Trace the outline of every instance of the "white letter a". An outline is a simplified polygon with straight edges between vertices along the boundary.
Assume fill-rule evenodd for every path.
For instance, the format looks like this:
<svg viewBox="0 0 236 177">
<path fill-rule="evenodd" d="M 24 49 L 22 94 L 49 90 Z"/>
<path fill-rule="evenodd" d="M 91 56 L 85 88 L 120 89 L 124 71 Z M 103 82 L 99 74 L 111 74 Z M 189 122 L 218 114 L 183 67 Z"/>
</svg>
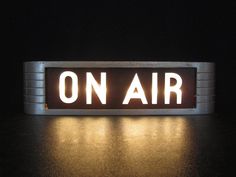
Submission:
<svg viewBox="0 0 236 177">
<path fill-rule="evenodd" d="M 124 104 L 128 104 L 131 98 L 132 99 L 141 99 L 143 105 L 144 104 L 148 104 L 147 99 L 146 99 L 144 91 L 141 84 L 138 76 L 137 73 L 136 73 L 130 86 L 128 90 L 124 100 L 123 103 Z"/>
</svg>

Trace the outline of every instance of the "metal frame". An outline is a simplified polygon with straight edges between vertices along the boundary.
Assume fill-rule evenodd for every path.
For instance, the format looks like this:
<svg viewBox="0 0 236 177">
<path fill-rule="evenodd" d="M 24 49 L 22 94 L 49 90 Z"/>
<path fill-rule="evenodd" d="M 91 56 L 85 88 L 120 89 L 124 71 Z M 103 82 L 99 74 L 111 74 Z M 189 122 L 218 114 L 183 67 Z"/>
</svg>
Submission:
<svg viewBox="0 0 236 177">
<path fill-rule="evenodd" d="M 186 115 L 209 114 L 214 113 L 214 100 L 215 96 L 214 94 L 215 68 L 214 63 L 204 62 L 155 62 L 133 61 L 64 61 L 38 61 L 34 62 L 24 62 L 24 105 L 25 113 L 29 114 L 42 115 Z M 177 67 L 186 68 L 197 68 L 196 89 L 196 108 L 178 109 L 45 109 L 45 69 L 50 67 L 61 68 L 130 68 L 179 68 Z"/>
</svg>

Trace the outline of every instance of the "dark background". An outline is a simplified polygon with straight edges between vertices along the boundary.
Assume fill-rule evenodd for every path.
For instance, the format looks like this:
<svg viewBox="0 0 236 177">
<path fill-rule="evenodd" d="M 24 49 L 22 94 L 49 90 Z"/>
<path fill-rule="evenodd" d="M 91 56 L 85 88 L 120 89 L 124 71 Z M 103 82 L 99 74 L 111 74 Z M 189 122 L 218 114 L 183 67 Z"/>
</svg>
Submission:
<svg viewBox="0 0 236 177">
<path fill-rule="evenodd" d="M 236 4 L 232 1 L 154 1 L 133 1 L 124 2 L 106 1 L 77 1 L 76 3 L 51 1 L 10 1 L 5 11 L 7 25 L 1 21 L 3 50 L 1 61 L 1 87 L 0 158 L 0 176 L 136 176 L 230 176 L 235 176 L 235 137 L 236 133 L 235 108 L 235 70 L 236 66 L 235 41 L 235 14 Z M 76 116 L 72 117 L 54 116 L 31 116 L 23 114 L 23 62 L 33 60 L 131 60 L 154 61 L 210 61 L 216 63 L 216 114 L 211 116 L 192 116 L 165 117 L 161 116 L 147 117 L 88 117 Z"/>
<path fill-rule="evenodd" d="M 236 82 L 234 69 L 236 66 L 235 55 L 235 7 L 235 3 L 228 2 L 189 1 L 185 2 L 181 1 L 169 1 L 141 2 L 133 0 L 122 2 L 100 1 L 94 2 L 88 1 L 77 1 L 76 3 L 49 1 L 45 2 L 41 1 L 17 1 L 11 4 L 8 11 L 8 29 L 5 36 L 7 40 L 4 46 L 7 46 L 7 57 L 3 59 L 5 65 L 1 71 L 4 76 L 1 84 L 4 89 L 4 111 L 9 112 L 13 107 L 15 111 L 22 112 L 23 108 L 22 84 L 23 66 L 23 61 L 42 60 L 132 60 L 157 61 L 210 61 L 216 63 L 216 99 L 217 112 L 230 112 L 229 108 L 233 108 L 235 95 L 233 84 Z M 11 69 L 6 70 L 12 74 L 5 74 L 4 70 L 10 66 Z"/>
</svg>

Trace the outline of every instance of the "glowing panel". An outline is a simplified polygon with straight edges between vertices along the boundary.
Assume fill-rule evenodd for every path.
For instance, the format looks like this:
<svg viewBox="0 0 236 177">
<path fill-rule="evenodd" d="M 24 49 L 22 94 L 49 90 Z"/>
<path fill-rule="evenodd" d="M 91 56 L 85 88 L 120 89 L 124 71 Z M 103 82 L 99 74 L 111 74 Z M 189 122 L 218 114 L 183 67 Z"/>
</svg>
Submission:
<svg viewBox="0 0 236 177">
<path fill-rule="evenodd" d="M 196 97 L 195 99 L 196 91 L 196 70 L 193 68 L 153 68 L 149 69 L 145 68 L 95 68 L 70 68 L 70 72 L 67 68 L 47 68 L 46 73 L 46 83 L 50 83 L 46 87 L 46 102 L 48 109 L 127 109 L 151 109 L 168 108 L 166 109 L 175 108 L 194 108 L 196 105 Z M 58 95 L 57 87 L 54 87 L 59 84 L 59 91 L 60 95 Z M 65 88 L 71 86 L 71 93 L 70 90 Z"/>
</svg>

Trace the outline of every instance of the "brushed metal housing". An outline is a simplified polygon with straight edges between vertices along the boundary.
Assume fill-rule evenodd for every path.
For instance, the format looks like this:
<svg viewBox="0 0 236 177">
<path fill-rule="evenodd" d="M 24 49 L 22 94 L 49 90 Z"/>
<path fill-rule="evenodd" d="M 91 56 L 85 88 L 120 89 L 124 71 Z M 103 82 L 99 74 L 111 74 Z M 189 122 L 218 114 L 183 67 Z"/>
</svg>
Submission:
<svg viewBox="0 0 236 177">
<path fill-rule="evenodd" d="M 214 63 L 204 62 L 155 62 L 133 61 L 64 61 L 35 61 L 31 62 L 24 62 L 24 107 L 25 113 L 29 114 L 40 115 L 188 115 L 209 114 L 214 113 L 214 105 L 215 95 L 214 91 L 215 73 L 215 68 Z M 186 68 L 196 68 L 197 72 L 196 77 L 196 108 L 172 109 L 103 109 L 46 109 L 45 104 L 45 68 L 54 68 L 52 67 L 59 68 L 127 68 L 179 68 L 177 67 Z"/>
</svg>

